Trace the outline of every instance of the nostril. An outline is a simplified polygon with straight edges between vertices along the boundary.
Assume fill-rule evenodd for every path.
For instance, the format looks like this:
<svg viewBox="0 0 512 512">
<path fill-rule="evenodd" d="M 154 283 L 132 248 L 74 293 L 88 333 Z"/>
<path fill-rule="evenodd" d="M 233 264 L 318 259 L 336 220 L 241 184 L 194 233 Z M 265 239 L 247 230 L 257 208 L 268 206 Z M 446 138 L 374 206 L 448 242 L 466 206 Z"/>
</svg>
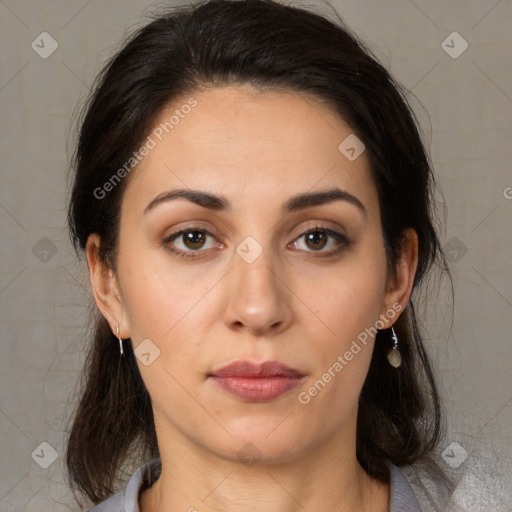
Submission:
<svg viewBox="0 0 512 512">
<path fill-rule="evenodd" d="M 276 329 L 280 327 L 282 323 L 281 321 L 278 321 L 271 325 L 272 330 L 273 329 Z"/>
</svg>

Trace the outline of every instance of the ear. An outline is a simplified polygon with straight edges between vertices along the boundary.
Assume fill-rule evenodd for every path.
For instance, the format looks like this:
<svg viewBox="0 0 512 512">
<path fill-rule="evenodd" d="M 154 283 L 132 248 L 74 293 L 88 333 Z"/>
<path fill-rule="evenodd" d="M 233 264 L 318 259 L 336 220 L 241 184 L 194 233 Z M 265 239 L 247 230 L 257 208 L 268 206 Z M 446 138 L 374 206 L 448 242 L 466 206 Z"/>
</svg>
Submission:
<svg viewBox="0 0 512 512">
<path fill-rule="evenodd" d="M 385 311 L 381 311 L 381 317 L 386 323 L 386 328 L 391 327 L 394 322 L 388 318 L 385 312 L 391 310 L 401 312 L 405 309 L 411 295 L 418 262 L 418 239 L 416 231 L 412 228 L 408 228 L 403 231 L 403 240 L 400 257 L 396 266 L 396 273 L 388 279 L 385 301 Z"/>
<path fill-rule="evenodd" d="M 91 285 L 95 302 L 98 308 L 108 322 L 113 333 L 116 335 L 116 329 L 119 325 L 119 336 L 122 338 L 129 338 L 130 336 L 125 310 L 114 271 L 105 264 L 99 256 L 100 238 L 98 234 L 91 234 L 88 238 L 86 245 L 86 257 L 88 266 Z"/>
</svg>

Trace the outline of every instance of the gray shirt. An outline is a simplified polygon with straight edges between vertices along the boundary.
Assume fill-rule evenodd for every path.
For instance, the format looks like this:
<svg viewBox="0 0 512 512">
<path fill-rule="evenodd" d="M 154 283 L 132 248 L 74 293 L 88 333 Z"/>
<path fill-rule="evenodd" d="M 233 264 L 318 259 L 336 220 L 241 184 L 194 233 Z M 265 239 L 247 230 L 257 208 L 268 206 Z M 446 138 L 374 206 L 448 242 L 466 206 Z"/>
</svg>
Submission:
<svg viewBox="0 0 512 512">
<path fill-rule="evenodd" d="M 119 492 L 93 508 L 88 512 L 140 512 L 138 504 L 140 491 L 149 486 L 157 479 L 160 473 L 160 459 L 155 459 L 147 463 L 137 469 L 130 479 L 124 491 Z M 390 512 L 421 512 L 417 499 L 411 487 L 399 468 L 391 463 L 387 463 L 391 473 L 390 490 Z"/>
</svg>

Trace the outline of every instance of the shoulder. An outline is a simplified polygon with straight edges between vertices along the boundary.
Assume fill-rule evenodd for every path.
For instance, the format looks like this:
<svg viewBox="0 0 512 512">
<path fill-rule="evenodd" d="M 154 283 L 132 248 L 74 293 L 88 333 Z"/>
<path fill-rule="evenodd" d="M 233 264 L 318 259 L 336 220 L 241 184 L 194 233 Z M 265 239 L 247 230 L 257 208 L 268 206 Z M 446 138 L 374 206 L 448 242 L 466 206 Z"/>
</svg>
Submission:
<svg viewBox="0 0 512 512">
<path fill-rule="evenodd" d="M 92 508 L 89 512 L 140 512 L 138 504 L 140 492 L 145 488 L 151 485 L 159 476 L 161 468 L 160 459 L 155 459 L 142 465 L 133 473 L 124 490 L 117 493 Z"/>
<path fill-rule="evenodd" d="M 106 500 L 92 508 L 89 512 L 125 512 L 124 501 L 125 492 L 123 491 L 110 497 Z"/>
<path fill-rule="evenodd" d="M 461 505 L 454 500 L 452 494 L 456 485 L 450 475 L 440 468 L 428 463 L 417 463 L 410 465 L 398 467 L 388 462 L 391 474 L 391 505 L 390 512 L 407 512 L 411 511 L 428 512 L 437 512 L 441 510 L 445 512 L 468 512 Z"/>
<path fill-rule="evenodd" d="M 399 468 L 390 462 L 389 461 L 388 466 L 390 470 L 390 512 L 422 512 L 415 494 L 411 486 Z"/>
</svg>

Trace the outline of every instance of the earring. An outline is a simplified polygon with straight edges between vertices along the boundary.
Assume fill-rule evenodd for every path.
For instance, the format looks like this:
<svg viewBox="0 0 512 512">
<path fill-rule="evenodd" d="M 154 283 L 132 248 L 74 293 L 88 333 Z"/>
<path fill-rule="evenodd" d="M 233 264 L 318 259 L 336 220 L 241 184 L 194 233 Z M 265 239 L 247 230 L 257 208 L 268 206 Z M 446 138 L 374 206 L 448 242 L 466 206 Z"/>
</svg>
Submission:
<svg viewBox="0 0 512 512">
<path fill-rule="evenodd" d="M 123 355 L 123 340 L 120 338 L 119 333 L 119 327 L 117 324 L 116 331 L 119 342 L 120 350 L 120 355 Z"/>
<path fill-rule="evenodd" d="M 393 343 L 393 347 L 388 350 L 387 357 L 389 364 L 395 368 L 400 367 L 401 363 L 401 355 L 398 349 L 398 340 L 395 332 L 393 327 L 391 327 L 391 331 Z"/>
</svg>

